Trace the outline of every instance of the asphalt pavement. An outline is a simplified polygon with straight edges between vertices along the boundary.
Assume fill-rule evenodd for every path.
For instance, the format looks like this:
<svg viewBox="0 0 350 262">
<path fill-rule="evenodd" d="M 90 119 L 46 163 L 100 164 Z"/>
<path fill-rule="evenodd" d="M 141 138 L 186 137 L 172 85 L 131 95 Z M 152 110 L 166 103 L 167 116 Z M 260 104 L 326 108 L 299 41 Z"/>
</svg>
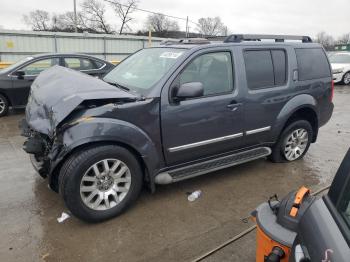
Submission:
<svg viewBox="0 0 350 262">
<path fill-rule="evenodd" d="M 166 186 L 158 186 L 155 194 L 144 191 L 135 205 L 124 214 L 119 217 L 100 224 L 87 224 L 73 217 L 69 218 L 62 223 L 57 223 L 57 217 L 67 210 L 60 196 L 47 188 L 47 182 L 36 174 L 31 165 L 28 156 L 21 149 L 24 140 L 18 129 L 18 121 L 23 117 L 23 111 L 12 112 L 10 116 L 0 119 L 0 261 L 161 261 L 190 261 L 249 227 L 252 223 L 242 223 L 241 218 L 246 217 L 258 205 L 276 193 L 281 197 L 303 185 L 310 187 L 315 190 L 330 183 L 345 153 L 350 146 L 350 86 L 336 86 L 335 97 L 335 110 L 332 118 L 328 124 L 320 129 L 318 141 L 312 145 L 304 159 L 296 162 L 284 164 L 275 164 L 263 159 Z M 214 254 L 205 261 L 255 261 L 255 231 L 243 238 Z M 193 202 L 188 202 L 186 193 L 198 189 L 202 191 L 201 197 Z"/>
</svg>

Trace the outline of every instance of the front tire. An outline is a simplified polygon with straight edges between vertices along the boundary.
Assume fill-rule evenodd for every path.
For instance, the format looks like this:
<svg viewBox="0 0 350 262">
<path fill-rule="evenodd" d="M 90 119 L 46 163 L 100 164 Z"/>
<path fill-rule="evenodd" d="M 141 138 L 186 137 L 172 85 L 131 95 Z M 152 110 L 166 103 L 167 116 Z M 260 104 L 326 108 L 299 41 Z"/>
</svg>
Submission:
<svg viewBox="0 0 350 262">
<path fill-rule="evenodd" d="M 308 121 L 304 120 L 297 120 L 286 127 L 281 134 L 277 142 L 272 149 L 272 153 L 270 156 L 270 161 L 277 163 L 286 162 L 290 162 L 298 160 L 304 157 L 308 150 L 310 146 L 313 136 L 313 130 L 311 125 Z"/>
<path fill-rule="evenodd" d="M 6 116 L 8 114 L 9 108 L 9 103 L 6 97 L 1 94 L 0 95 L 0 117 Z"/>
<path fill-rule="evenodd" d="M 344 85 L 350 85 L 350 72 L 346 72 L 343 77 L 342 82 Z"/>
<path fill-rule="evenodd" d="M 73 215 L 87 222 L 100 222 L 118 216 L 128 208 L 137 198 L 142 188 L 143 176 L 139 163 L 135 156 L 125 148 L 113 145 L 104 145 L 90 148 L 73 154 L 63 165 L 59 176 L 59 190 L 63 198 L 66 205 Z"/>
</svg>

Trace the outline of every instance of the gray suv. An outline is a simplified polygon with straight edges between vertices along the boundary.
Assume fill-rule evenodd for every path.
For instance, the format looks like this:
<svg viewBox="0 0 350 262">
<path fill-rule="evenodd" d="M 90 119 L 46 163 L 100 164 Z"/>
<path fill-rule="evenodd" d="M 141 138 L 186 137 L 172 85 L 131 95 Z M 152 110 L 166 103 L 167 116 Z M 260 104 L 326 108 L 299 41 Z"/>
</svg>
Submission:
<svg viewBox="0 0 350 262">
<path fill-rule="evenodd" d="M 101 80 L 66 68 L 56 66 L 43 72 L 33 83 L 26 111 L 26 117 L 22 123 L 23 135 L 28 137 L 23 149 L 31 155 L 33 165 L 40 175 L 48 178 L 50 187 L 61 194 L 67 206 L 74 215 L 86 221 L 95 222 L 117 216 L 136 200 L 144 183 L 154 192 L 156 184 L 168 184 L 267 156 L 274 162 L 288 162 L 303 158 L 311 143 L 316 141 L 319 128 L 330 119 L 333 109 L 333 85 L 330 65 L 322 45 L 312 43 L 309 37 L 289 36 L 231 35 L 222 43 L 211 43 L 201 40 L 188 40 L 167 42 L 162 46 L 140 50 L 126 59 Z"/>
</svg>

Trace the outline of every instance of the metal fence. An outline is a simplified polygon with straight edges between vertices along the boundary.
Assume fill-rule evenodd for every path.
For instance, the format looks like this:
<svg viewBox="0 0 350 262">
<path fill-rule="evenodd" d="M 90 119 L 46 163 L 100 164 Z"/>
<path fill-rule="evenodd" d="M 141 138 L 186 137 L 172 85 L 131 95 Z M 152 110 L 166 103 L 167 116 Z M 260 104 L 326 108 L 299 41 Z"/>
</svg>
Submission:
<svg viewBox="0 0 350 262">
<path fill-rule="evenodd" d="M 30 55 L 44 53 L 82 53 L 92 55 L 109 61 L 120 60 L 140 49 L 148 46 L 148 37 L 141 36 L 119 35 L 96 34 L 82 33 L 40 32 L 24 31 L 0 30 L 0 62 L 13 62 Z M 157 46 L 165 38 L 160 38 L 152 37 L 152 46 Z"/>
</svg>

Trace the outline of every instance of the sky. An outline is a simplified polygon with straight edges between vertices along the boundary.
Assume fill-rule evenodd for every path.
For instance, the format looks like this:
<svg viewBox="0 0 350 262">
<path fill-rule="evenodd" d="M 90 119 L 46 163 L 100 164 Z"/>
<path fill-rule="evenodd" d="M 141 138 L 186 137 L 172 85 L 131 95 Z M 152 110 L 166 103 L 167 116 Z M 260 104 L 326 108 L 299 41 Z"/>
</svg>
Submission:
<svg viewBox="0 0 350 262">
<path fill-rule="evenodd" d="M 350 33 L 350 0 L 265 0 L 171 0 L 139 0 L 139 8 L 150 10 L 157 12 L 185 18 L 188 16 L 191 21 L 196 21 L 202 17 L 212 17 L 219 16 L 227 27 L 231 33 L 287 34 L 295 34 L 315 36 L 319 32 L 324 31 L 336 38 L 346 33 Z M 4 0 L 0 0 L 0 28 L 7 29 L 30 30 L 29 26 L 25 24 L 22 17 L 26 14 L 36 9 L 41 9 L 56 14 L 73 10 L 73 0 L 20 0 L 14 1 Z M 145 21 L 148 14 L 139 11 L 134 13 L 134 18 L 131 28 L 135 31 L 145 28 Z M 112 9 L 106 2 L 108 22 L 117 30 L 119 22 Z M 179 20 L 180 29 L 185 30 L 185 21 Z M 190 31 L 195 31 L 196 25 L 190 23 Z M 84 0 L 77 0 L 79 10 L 79 4 Z"/>
</svg>

